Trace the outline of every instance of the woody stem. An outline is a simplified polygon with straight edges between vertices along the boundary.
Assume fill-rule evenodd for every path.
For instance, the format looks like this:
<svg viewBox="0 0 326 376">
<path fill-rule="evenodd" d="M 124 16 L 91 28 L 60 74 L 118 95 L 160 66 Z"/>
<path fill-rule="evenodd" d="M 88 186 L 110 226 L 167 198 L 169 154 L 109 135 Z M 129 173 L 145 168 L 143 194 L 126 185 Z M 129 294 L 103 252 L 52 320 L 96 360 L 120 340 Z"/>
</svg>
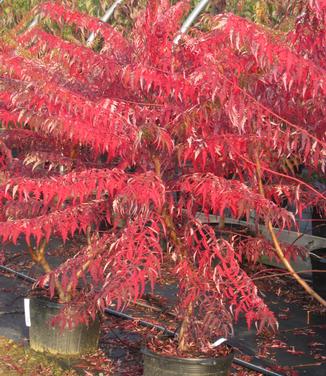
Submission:
<svg viewBox="0 0 326 376">
<path fill-rule="evenodd" d="M 166 204 L 162 211 L 162 216 L 170 239 L 175 248 L 180 250 L 180 258 L 183 259 L 186 257 L 186 250 L 180 239 L 177 234 L 176 228 L 171 215 L 168 211 Z M 185 313 L 181 325 L 178 337 L 179 338 L 178 345 L 178 349 L 181 353 L 188 349 L 187 338 L 187 333 L 189 329 L 190 319 L 193 312 L 194 303 L 195 302 L 191 301 L 186 308 Z M 161 177 L 161 163 L 157 157 L 153 157 L 153 161 L 156 174 Z"/>
<path fill-rule="evenodd" d="M 28 250 L 32 258 L 32 260 L 41 266 L 45 273 L 49 274 L 52 270 L 48 262 L 45 257 L 45 250 L 47 243 L 46 244 L 46 239 L 43 239 L 40 243 L 35 249 L 31 246 L 28 246 Z M 55 287 L 58 293 L 60 301 L 64 302 L 69 301 L 69 297 L 65 294 L 61 285 L 59 281 L 55 279 Z"/>
</svg>

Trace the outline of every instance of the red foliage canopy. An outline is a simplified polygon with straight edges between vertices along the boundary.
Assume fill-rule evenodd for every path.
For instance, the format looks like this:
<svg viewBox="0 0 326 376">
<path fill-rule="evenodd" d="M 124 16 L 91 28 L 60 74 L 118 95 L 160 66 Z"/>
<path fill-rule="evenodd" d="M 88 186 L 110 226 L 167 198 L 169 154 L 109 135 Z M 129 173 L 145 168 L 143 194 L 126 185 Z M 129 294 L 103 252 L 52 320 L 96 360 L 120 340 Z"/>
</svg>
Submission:
<svg viewBox="0 0 326 376">
<path fill-rule="evenodd" d="M 197 339 L 203 344 L 213 335 L 229 335 L 232 319 L 244 312 L 248 323 L 275 324 L 275 318 L 258 295 L 255 285 L 239 265 L 242 255 L 255 262 L 260 254 L 259 240 L 248 239 L 249 247 L 232 240 L 219 239 L 212 228 L 196 220 L 196 212 L 268 221 L 281 228 L 294 226 L 294 215 L 280 206 L 285 198 L 300 214 L 307 205 L 317 205 L 326 212 L 325 193 L 320 192 L 297 176 L 298 165 L 321 174 L 325 171 L 325 57 L 324 55 L 326 2 L 319 0 L 306 2 L 305 11 L 289 35 L 275 35 L 272 31 L 231 14 L 223 14 L 212 19 L 213 30 L 206 32 L 194 29 L 176 46 L 173 42 L 183 16 L 190 8 L 187 0 L 170 7 L 166 1 L 150 0 L 144 13 L 136 22 L 132 33 L 124 36 L 100 20 L 69 10 L 54 2 L 44 3 L 32 11 L 58 24 L 74 25 L 76 32 L 93 32 L 101 36 L 104 48 L 98 51 L 64 40 L 37 27 L 26 30 L 10 41 L 0 43 L 0 119 L 5 130 L 0 135 L 2 177 L 0 234 L 4 241 L 16 241 L 21 234 L 38 242 L 56 233 L 64 239 L 78 231 L 94 230 L 89 244 L 42 281 L 57 278 L 65 289 L 89 304 L 88 310 L 91 314 L 115 300 L 119 306 L 142 296 L 148 280 L 154 287 L 163 257 L 172 257 L 180 284 L 179 294 L 181 318 L 192 303 L 195 308 L 188 340 Z M 256 170 L 257 157 L 261 164 L 265 195 L 259 193 Z M 104 236 L 98 237 L 97 228 L 104 217 L 111 225 Z M 80 294 L 77 290 L 78 279 L 88 285 Z M 10 148 L 17 154 L 12 158 Z"/>
</svg>

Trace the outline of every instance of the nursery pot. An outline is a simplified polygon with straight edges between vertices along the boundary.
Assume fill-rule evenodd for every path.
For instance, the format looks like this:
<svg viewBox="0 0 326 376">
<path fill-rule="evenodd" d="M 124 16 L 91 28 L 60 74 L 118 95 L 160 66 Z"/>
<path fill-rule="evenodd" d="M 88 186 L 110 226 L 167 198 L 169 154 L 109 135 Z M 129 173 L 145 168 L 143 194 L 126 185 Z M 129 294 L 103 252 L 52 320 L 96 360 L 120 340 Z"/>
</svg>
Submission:
<svg viewBox="0 0 326 376">
<path fill-rule="evenodd" d="M 326 248 L 322 248 L 317 250 L 310 253 L 311 263 L 313 271 L 314 270 L 320 270 L 320 272 L 312 272 L 313 287 L 316 292 L 324 298 L 326 298 Z"/>
<path fill-rule="evenodd" d="M 96 351 L 98 347 L 100 322 L 98 318 L 87 326 L 85 323 L 79 324 L 72 328 L 61 328 L 58 326 L 52 326 L 51 321 L 59 312 L 64 305 L 53 301 L 45 297 L 30 297 L 30 326 L 29 330 L 30 346 L 33 350 L 41 352 L 47 352 L 53 354 L 67 356 L 73 356 Z"/>
<path fill-rule="evenodd" d="M 146 348 L 142 350 L 144 361 L 144 369 L 143 376 L 225 376 L 229 375 L 234 355 L 232 352 L 226 356 L 214 358 L 187 358 L 173 357 L 157 354 Z"/>
</svg>

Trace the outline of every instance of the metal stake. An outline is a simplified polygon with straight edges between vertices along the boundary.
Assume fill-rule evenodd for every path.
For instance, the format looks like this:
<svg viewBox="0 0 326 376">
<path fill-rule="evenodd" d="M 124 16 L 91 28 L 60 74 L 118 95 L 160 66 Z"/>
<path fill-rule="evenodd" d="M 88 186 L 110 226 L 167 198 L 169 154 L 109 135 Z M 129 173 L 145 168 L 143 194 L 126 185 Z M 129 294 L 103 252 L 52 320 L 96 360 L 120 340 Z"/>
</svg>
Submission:
<svg viewBox="0 0 326 376">
<path fill-rule="evenodd" d="M 178 43 L 181 38 L 183 34 L 185 34 L 191 25 L 209 2 L 211 0 L 201 0 L 193 10 L 184 22 L 178 34 L 174 39 L 174 44 L 178 44 Z"/>
<path fill-rule="evenodd" d="M 123 0 L 116 0 L 109 8 L 101 18 L 101 21 L 106 22 L 107 22 L 112 15 L 113 15 L 114 11 L 119 4 L 123 2 Z M 91 46 L 96 36 L 96 35 L 93 31 L 88 38 L 86 44 L 89 48 Z"/>
</svg>

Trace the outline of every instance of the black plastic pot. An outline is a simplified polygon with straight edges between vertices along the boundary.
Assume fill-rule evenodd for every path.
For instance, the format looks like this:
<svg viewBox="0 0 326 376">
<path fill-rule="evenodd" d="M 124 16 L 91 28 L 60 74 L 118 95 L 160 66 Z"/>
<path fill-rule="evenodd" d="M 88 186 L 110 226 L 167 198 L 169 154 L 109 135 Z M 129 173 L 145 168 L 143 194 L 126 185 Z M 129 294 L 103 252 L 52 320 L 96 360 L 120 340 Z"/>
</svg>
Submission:
<svg viewBox="0 0 326 376">
<path fill-rule="evenodd" d="M 313 271 L 314 270 L 321 270 L 321 272 L 312 272 L 313 287 L 316 292 L 324 298 L 326 298 L 326 248 L 321 248 L 310 253 L 311 263 Z"/>
<path fill-rule="evenodd" d="M 144 361 L 144 369 L 143 376 L 218 376 L 226 376 L 230 374 L 231 365 L 235 354 L 231 353 L 228 356 L 215 358 L 187 358 L 171 357 L 157 354 L 145 348 L 142 350 Z"/>
<path fill-rule="evenodd" d="M 34 350 L 41 352 L 47 352 L 53 354 L 67 356 L 73 356 L 96 351 L 98 347 L 100 322 L 98 318 L 87 326 L 84 324 L 79 324 L 75 327 L 70 329 L 68 328 L 61 329 L 60 327 L 51 325 L 52 318 L 58 314 L 63 305 L 52 301 L 44 297 L 30 297 L 30 317 L 31 325 L 29 329 L 30 347 Z"/>
</svg>

